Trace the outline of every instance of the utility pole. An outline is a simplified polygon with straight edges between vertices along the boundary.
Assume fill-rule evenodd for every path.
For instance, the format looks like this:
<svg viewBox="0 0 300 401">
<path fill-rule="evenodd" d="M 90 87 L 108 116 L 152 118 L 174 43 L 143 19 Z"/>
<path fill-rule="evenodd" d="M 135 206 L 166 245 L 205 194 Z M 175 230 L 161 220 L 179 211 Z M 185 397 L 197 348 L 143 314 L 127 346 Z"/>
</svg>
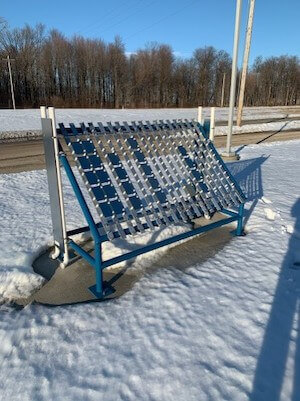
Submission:
<svg viewBox="0 0 300 401">
<path fill-rule="evenodd" d="M 8 68 L 10 80 L 11 93 L 13 109 L 16 109 L 15 102 L 14 90 L 13 83 L 11 67 L 11 61 L 15 61 L 14 59 L 10 59 L 10 57 L 8 54 L 7 58 L 3 59 L 2 60 L 7 62 L 8 66 Z"/>
<path fill-rule="evenodd" d="M 223 74 L 222 86 L 221 99 L 221 103 L 220 107 L 223 107 L 224 105 L 224 99 L 225 89 L 226 73 Z"/>
<path fill-rule="evenodd" d="M 231 77 L 230 96 L 229 110 L 227 139 L 226 150 L 222 155 L 225 158 L 237 159 L 237 156 L 235 152 L 231 152 L 231 142 L 233 123 L 233 118 L 235 102 L 236 88 L 237 63 L 238 59 L 238 51 L 240 28 L 240 22 L 241 12 L 242 0 L 237 0 L 236 7 L 235 25 L 234 40 L 233 52 L 232 67 Z"/>
<path fill-rule="evenodd" d="M 252 33 L 253 21 L 255 4 L 255 0 L 250 0 L 247 28 L 246 34 L 246 38 L 244 54 L 242 71 L 240 87 L 239 96 L 238 106 L 237 119 L 237 125 L 241 127 L 242 119 L 242 113 L 243 111 L 244 97 L 246 80 L 248 65 L 249 56 L 251 43 Z"/>
</svg>

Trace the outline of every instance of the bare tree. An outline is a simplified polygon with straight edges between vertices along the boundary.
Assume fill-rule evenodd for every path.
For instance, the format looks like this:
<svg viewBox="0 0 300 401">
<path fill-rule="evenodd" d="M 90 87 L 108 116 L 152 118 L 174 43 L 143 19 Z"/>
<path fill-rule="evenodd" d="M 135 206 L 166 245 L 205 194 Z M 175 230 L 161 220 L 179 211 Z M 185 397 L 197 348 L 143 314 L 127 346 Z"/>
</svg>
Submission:
<svg viewBox="0 0 300 401">
<path fill-rule="evenodd" d="M 22 28 L 10 29 L 2 18 L 0 21 L 0 57 L 4 59 L 8 55 L 15 60 L 13 67 L 16 102 L 20 107 L 37 107 L 41 104 L 49 104 L 59 107 L 171 107 L 219 106 L 222 96 L 222 86 L 224 74 L 230 77 L 231 59 L 227 52 L 210 47 L 196 49 L 191 58 L 182 59 L 174 56 L 172 48 L 165 44 L 150 43 L 132 55 L 126 55 L 125 48 L 120 38 L 116 37 L 112 43 L 106 43 L 100 39 L 89 39 L 78 36 L 67 38 L 57 30 L 46 32 L 44 26 L 39 24 L 34 27 L 26 25 Z M 300 62 L 297 56 L 282 56 L 265 59 L 257 58 L 249 71 L 245 94 L 245 105 L 291 105 L 300 103 Z M 10 98 L 9 77 L 6 68 L 0 68 L 0 107 L 8 107 Z M 224 89 L 225 105 L 229 96 L 229 78 Z"/>
</svg>

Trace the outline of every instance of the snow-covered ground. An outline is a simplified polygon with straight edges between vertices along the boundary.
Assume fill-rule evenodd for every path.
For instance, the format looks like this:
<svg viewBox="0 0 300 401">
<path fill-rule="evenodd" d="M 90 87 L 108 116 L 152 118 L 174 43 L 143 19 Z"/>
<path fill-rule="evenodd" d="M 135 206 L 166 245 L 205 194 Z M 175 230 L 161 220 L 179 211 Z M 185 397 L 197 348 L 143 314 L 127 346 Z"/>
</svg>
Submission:
<svg viewBox="0 0 300 401">
<path fill-rule="evenodd" d="M 32 304 L 19 312 L 4 303 L 0 309 L 0 400 L 73 400 L 119 401 L 134 400 L 255 401 L 300 400 L 300 339 L 299 335 L 300 309 L 300 165 L 299 160 L 300 140 L 270 144 L 246 146 L 241 152 L 241 160 L 230 167 L 248 196 L 246 236 L 233 238 L 208 258 L 201 259 L 201 238 L 189 241 L 173 254 L 155 252 L 139 257 L 130 268 L 141 271 L 141 278 L 130 291 L 120 298 L 108 302 L 52 308 Z M 0 175 L 1 196 L 0 295 L 3 301 L 27 294 L 41 284 L 41 279 L 31 271 L 30 264 L 34 256 L 51 241 L 51 228 L 45 171 Z M 67 189 L 68 211 L 72 208 L 71 227 L 79 224 L 82 218 Z"/>
<path fill-rule="evenodd" d="M 188 119 L 197 118 L 197 108 L 184 108 L 182 109 L 125 109 L 121 110 L 107 109 L 56 109 L 57 122 L 63 122 L 67 124 L 71 122 L 76 123 L 93 121 L 91 122 L 124 121 L 166 119 Z M 34 131 L 41 130 L 40 113 L 39 109 L 26 109 L 22 110 L 0 110 L 0 137 L 10 137 L 22 134 L 18 131 Z M 300 114 L 291 113 L 290 109 L 282 107 L 252 107 L 244 109 L 243 119 L 248 120 L 263 119 L 268 118 L 273 119 L 299 116 Z M 239 128 L 234 126 L 234 132 L 240 133 L 247 132 L 255 132 L 277 130 L 281 129 L 285 130 L 299 128 L 300 130 L 300 121 L 292 121 L 288 122 L 274 122 L 258 124 L 248 124 Z M 228 117 L 228 108 L 216 108 L 216 121 L 222 121 L 225 123 Z M 226 127 L 216 127 L 215 135 L 221 135 L 227 132 Z M 210 118 L 210 108 L 204 108 L 203 111 L 204 118 Z"/>
</svg>

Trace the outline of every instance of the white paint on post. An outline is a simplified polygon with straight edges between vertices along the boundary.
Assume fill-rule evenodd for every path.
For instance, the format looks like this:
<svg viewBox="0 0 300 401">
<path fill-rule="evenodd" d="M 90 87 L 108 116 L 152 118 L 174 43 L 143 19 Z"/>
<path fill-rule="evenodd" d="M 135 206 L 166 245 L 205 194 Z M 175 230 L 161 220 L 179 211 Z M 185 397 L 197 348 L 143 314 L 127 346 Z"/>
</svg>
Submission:
<svg viewBox="0 0 300 401">
<path fill-rule="evenodd" d="M 222 155 L 227 156 L 235 156 L 231 152 L 231 143 L 233 124 L 234 108 L 235 104 L 236 86 L 237 67 L 238 57 L 238 51 L 240 31 L 240 22 L 241 12 L 242 0 L 237 0 L 236 9 L 235 23 L 234 42 L 233 50 L 232 69 L 231 77 L 230 98 L 229 109 L 228 126 L 227 141 L 226 148 L 226 152 Z"/>
<path fill-rule="evenodd" d="M 67 237 L 67 233 L 65 215 L 64 203 L 62 186 L 62 182 L 60 166 L 59 157 L 59 149 L 56 129 L 56 125 L 55 110 L 53 106 L 48 108 L 49 117 L 52 121 L 52 125 L 55 155 L 56 169 L 57 175 L 58 189 L 60 205 L 62 221 L 62 229 L 64 244 L 64 257 L 63 261 L 60 265 L 61 269 L 67 266 L 69 262 L 68 246 Z"/>
<path fill-rule="evenodd" d="M 203 110 L 202 106 L 199 106 L 198 109 L 198 115 L 197 119 L 198 123 L 200 123 L 202 126 L 204 121 L 203 118 Z"/>
<path fill-rule="evenodd" d="M 215 107 L 211 107 L 210 120 L 210 126 L 209 139 L 212 141 L 214 141 L 215 125 Z"/>
</svg>

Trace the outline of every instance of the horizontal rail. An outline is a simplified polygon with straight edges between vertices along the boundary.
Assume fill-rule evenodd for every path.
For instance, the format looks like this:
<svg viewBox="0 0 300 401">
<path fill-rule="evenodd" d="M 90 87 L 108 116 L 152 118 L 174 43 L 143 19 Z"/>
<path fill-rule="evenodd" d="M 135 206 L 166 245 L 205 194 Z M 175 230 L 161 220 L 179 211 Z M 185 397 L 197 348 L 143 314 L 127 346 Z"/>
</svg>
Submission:
<svg viewBox="0 0 300 401">
<path fill-rule="evenodd" d="M 223 209 L 222 212 L 223 213 L 230 216 L 236 216 L 237 213 L 227 209 Z"/>
<path fill-rule="evenodd" d="M 90 231 L 90 227 L 88 225 L 86 226 L 85 226 L 74 229 L 67 231 L 68 238 L 69 237 L 82 233 L 84 233 Z M 227 209 L 222 209 L 221 213 L 231 216 L 235 216 L 238 214 L 237 213 Z M 108 241 L 108 239 L 106 235 L 104 235 L 100 237 L 100 242 L 104 242 Z M 113 233 L 115 239 L 120 237 L 120 236 L 117 231 Z M 96 224 L 97 228 L 101 228 L 102 226 L 101 222 L 97 223 Z M 146 229 L 149 228 L 147 224 L 143 222 L 143 226 L 145 230 Z M 128 235 L 130 234 L 128 229 L 125 229 L 125 234 Z M 155 227 L 158 227 L 158 225 L 154 225 L 156 224 L 153 220 L 152 223 Z"/>
<path fill-rule="evenodd" d="M 192 237 L 201 233 L 203 233 L 215 228 L 225 225 L 238 220 L 239 216 L 238 213 L 234 216 L 200 227 L 184 233 L 179 234 L 156 243 L 150 244 L 142 248 L 137 249 L 133 251 L 116 257 L 102 262 L 102 268 L 105 268 L 115 264 L 135 257 L 159 248 L 176 242 L 185 239 Z"/>
<path fill-rule="evenodd" d="M 95 267 L 95 260 L 91 255 L 78 245 L 72 240 L 70 240 L 69 243 L 68 243 L 71 248 L 86 260 L 90 264 L 94 267 Z"/>
</svg>

